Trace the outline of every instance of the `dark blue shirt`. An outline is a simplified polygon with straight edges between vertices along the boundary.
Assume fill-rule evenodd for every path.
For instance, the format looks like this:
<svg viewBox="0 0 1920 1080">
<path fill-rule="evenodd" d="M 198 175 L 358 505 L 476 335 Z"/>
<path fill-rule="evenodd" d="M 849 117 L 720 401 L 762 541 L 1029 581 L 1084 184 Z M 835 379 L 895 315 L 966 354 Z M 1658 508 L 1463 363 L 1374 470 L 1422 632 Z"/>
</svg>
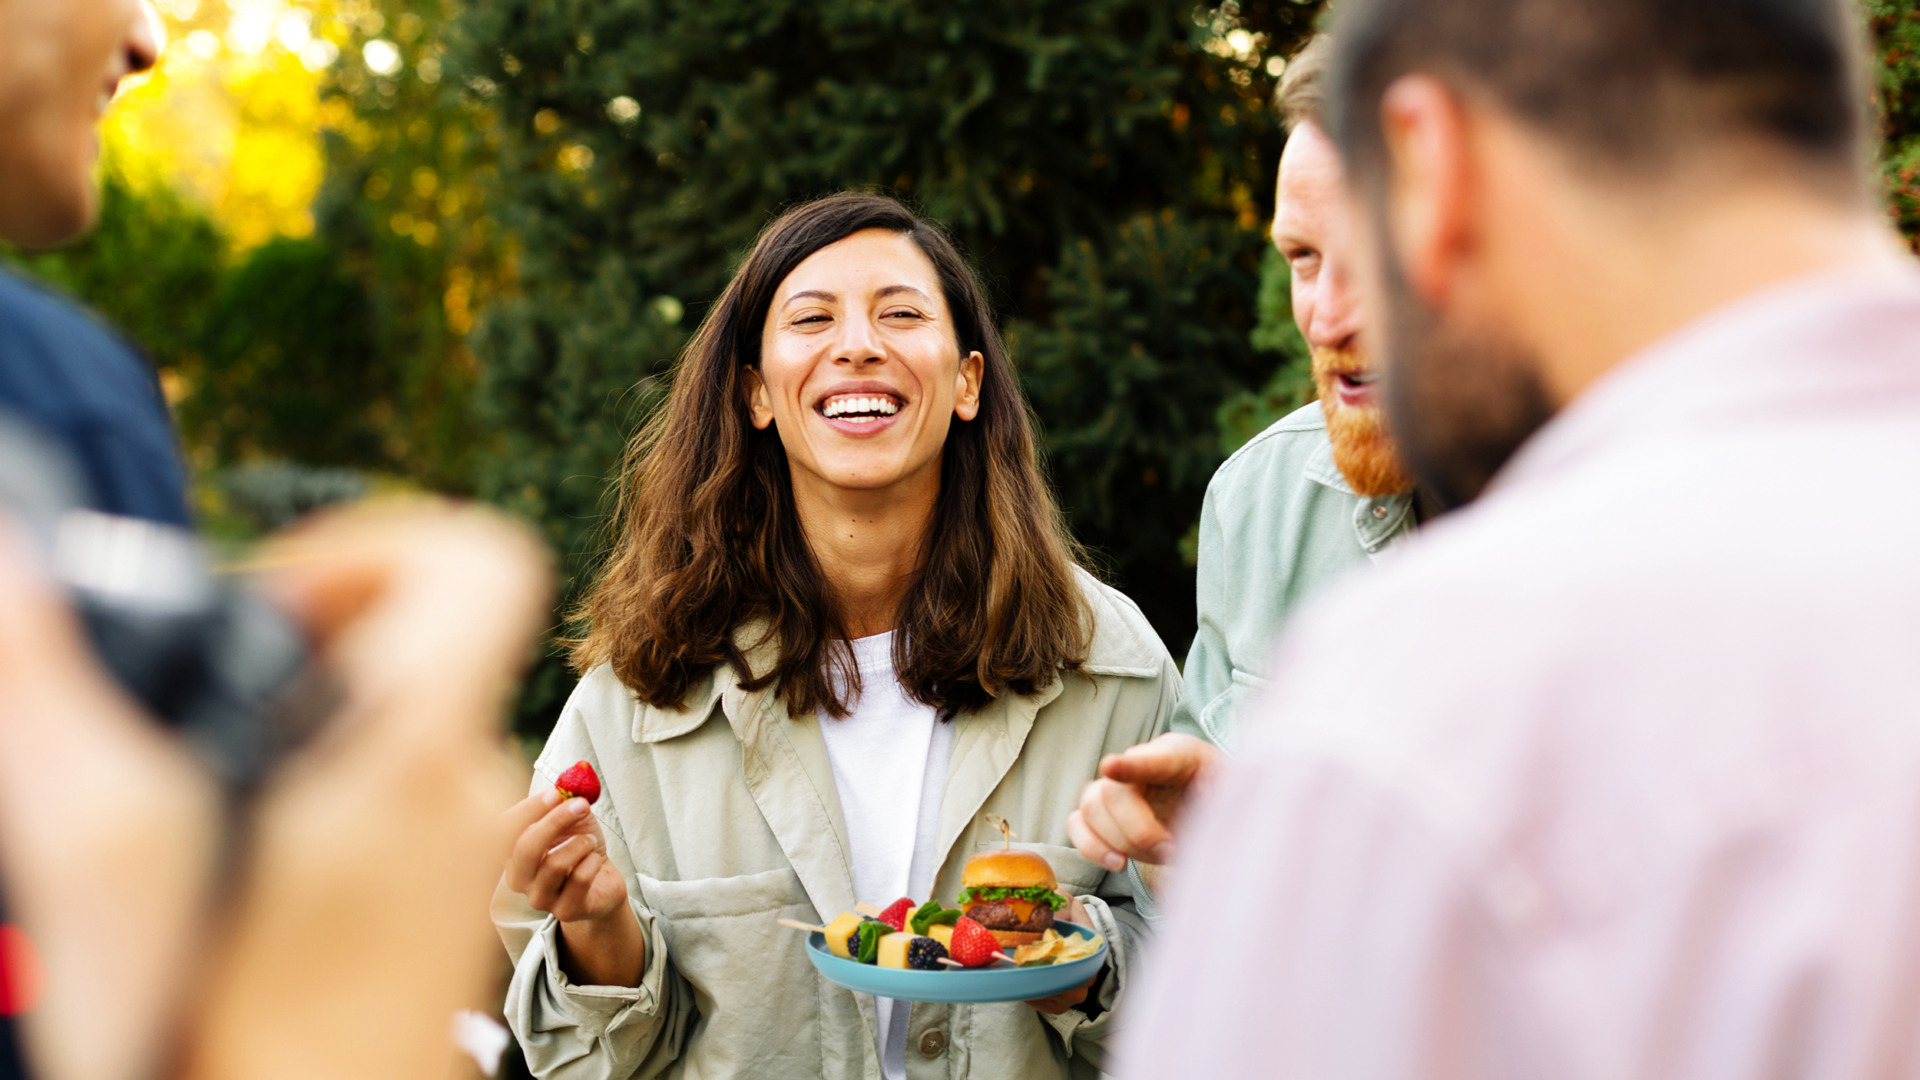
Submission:
<svg viewBox="0 0 1920 1080">
<path fill-rule="evenodd" d="M 75 305 L 0 269 L 0 407 L 37 424 L 78 462 L 92 489 L 95 506 L 105 512 L 187 526 L 190 522 L 184 471 L 169 414 L 152 370 L 119 336 Z"/>
<path fill-rule="evenodd" d="M 16 417 L 36 424 L 76 460 L 88 480 L 95 507 L 105 512 L 187 526 L 190 522 L 184 473 L 169 415 L 152 370 L 120 337 L 73 304 L 0 269 L 0 406 Z M 9 1020 L 0 1015 L 0 1080 L 14 1080 L 25 1075 Z"/>
</svg>

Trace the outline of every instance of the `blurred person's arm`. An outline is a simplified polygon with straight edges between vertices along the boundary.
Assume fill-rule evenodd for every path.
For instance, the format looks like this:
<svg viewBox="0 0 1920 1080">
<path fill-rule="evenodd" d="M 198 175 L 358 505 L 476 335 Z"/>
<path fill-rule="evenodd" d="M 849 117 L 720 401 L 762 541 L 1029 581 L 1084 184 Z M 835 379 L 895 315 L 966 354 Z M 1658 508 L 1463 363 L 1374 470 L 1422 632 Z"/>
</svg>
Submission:
<svg viewBox="0 0 1920 1080">
<path fill-rule="evenodd" d="M 222 794 L 186 747 L 125 697 L 95 660 L 74 613 L 32 560 L 26 540 L 0 525 L 0 877 L 12 915 L 35 942 L 46 975 L 39 1005 L 19 1018 L 21 1038 L 42 1080 L 112 1080 L 147 1075 L 168 1048 L 185 972 L 191 968 L 221 839 Z"/>
<path fill-rule="evenodd" d="M 283 771 L 263 798 L 251 834 L 252 857 L 187 1050 L 186 1075 L 197 1078 L 414 1077 L 441 1075 L 450 1067 L 449 1022 L 455 1009 L 481 1004 L 495 963 L 483 904 L 508 841 L 497 811 L 517 784 L 499 724 L 547 611 L 548 577 L 544 555 L 524 530 L 481 511 L 395 512 L 350 515 L 298 531 L 278 546 L 277 597 L 322 636 L 324 656 L 344 683 L 345 704 L 318 741 Z"/>
<path fill-rule="evenodd" d="M 345 706 L 319 739 L 270 782 L 244 836 L 249 855 L 234 895 L 208 895 L 225 834 L 223 795 L 182 746 L 123 697 L 96 664 L 63 600 L 0 540 L 0 865 L 13 911 L 38 946 L 47 968 L 46 994 L 22 1023 L 30 1057 L 45 1080 L 147 1075 L 177 1060 L 187 1076 L 298 1076 L 416 1077 L 446 1070 L 448 1016 L 483 993 L 490 965 L 481 901 L 505 845 L 496 810 L 511 781 L 496 725 L 545 606 L 544 560 L 528 537 L 489 514 L 417 511 L 349 515 L 306 529 L 281 546 L 280 598 L 310 625 L 345 692 Z"/>
</svg>

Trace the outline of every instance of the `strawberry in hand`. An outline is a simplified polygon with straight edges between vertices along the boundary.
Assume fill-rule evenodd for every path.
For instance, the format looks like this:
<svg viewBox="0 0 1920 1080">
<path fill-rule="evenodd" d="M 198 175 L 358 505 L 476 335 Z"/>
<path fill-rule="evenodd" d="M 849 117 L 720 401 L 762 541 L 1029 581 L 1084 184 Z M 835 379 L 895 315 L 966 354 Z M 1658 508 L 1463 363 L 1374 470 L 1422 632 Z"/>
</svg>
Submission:
<svg viewBox="0 0 1920 1080">
<path fill-rule="evenodd" d="M 591 805 L 597 801 L 601 793 L 601 783 L 591 764 L 583 760 L 567 768 L 559 777 L 554 786 L 567 798 L 582 797 Z"/>
<path fill-rule="evenodd" d="M 904 931 L 906 922 L 913 909 L 913 902 L 908 898 L 903 897 L 881 911 L 877 918 L 888 925 L 896 932 Z"/>
<path fill-rule="evenodd" d="M 964 916 L 956 920 L 949 953 L 953 960 L 970 969 L 991 965 L 1002 953 L 1001 945 L 994 935 L 978 922 Z"/>
</svg>

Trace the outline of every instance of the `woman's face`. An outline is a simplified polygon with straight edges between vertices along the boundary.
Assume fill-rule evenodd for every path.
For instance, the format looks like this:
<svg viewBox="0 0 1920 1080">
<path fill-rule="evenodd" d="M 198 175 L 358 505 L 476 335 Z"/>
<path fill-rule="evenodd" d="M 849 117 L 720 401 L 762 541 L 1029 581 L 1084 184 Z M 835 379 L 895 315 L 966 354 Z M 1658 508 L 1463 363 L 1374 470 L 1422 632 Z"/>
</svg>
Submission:
<svg viewBox="0 0 1920 1080">
<path fill-rule="evenodd" d="M 752 421 L 757 429 L 776 428 L 798 485 L 815 480 L 836 489 L 872 491 L 937 480 L 940 455 L 954 417 L 970 422 L 977 414 L 984 358 L 977 351 L 962 358 L 935 267 L 909 236 L 870 228 L 811 254 L 788 275 L 776 292 L 764 327 L 759 371 L 747 371 Z"/>
</svg>

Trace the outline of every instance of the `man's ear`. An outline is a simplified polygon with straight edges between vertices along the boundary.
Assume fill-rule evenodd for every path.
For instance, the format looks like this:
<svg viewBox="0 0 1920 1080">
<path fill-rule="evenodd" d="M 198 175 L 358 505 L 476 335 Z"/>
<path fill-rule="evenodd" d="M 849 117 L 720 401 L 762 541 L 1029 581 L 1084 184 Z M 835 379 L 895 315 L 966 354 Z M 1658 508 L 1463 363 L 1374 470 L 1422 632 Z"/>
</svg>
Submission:
<svg viewBox="0 0 1920 1080">
<path fill-rule="evenodd" d="M 978 414 L 981 389 L 984 371 L 984 357 L 979 351 L 973 351 L 961 361 L 956 381 L 955 416 L 964 421 L 972 421 Z"/>
<path fill-rule="evenodd" d="M 761 373 L 755 368 L 746 367 L 742 369 L 748 400 L 748 404 L 751 423 L 758 430 L 767 430 L 774 423 L 774 413 L 771 405 L 770 394 Z"/>
<path fill-rule="evenodd" d="M 1390 252 L 1416 294 L 1430 306 L 1442 306 L 1453 286 L 1458 260 L 1473 226 L 1469 221 L 1469 129 L 1461 101 L 1451 88 L 1432 76 L 1414 75 L 1395 80 L 1383 93 L 1380 117 L 1388 164 L 1385 224 L 1389 230 Z"/>
</svg>

